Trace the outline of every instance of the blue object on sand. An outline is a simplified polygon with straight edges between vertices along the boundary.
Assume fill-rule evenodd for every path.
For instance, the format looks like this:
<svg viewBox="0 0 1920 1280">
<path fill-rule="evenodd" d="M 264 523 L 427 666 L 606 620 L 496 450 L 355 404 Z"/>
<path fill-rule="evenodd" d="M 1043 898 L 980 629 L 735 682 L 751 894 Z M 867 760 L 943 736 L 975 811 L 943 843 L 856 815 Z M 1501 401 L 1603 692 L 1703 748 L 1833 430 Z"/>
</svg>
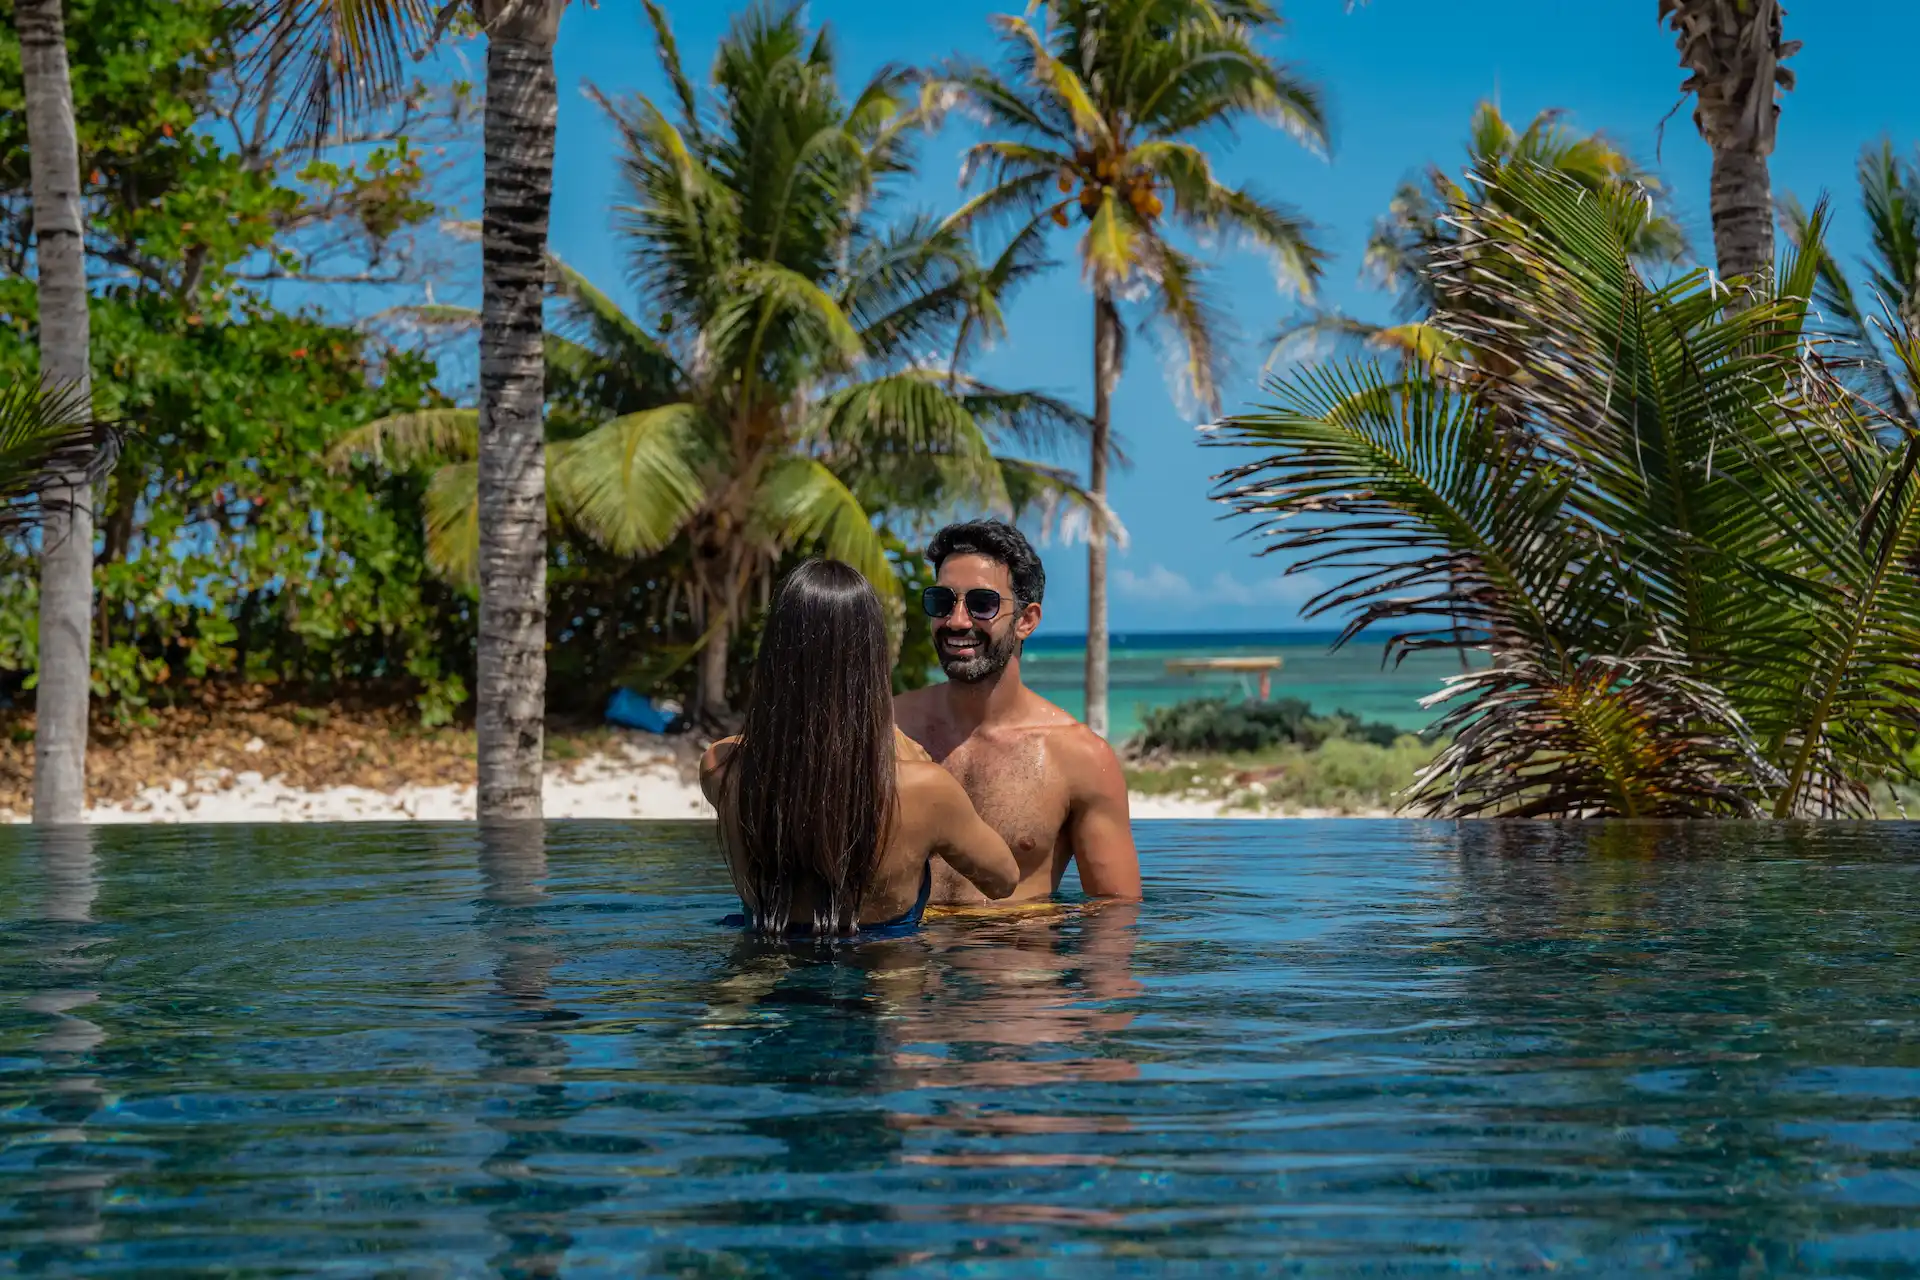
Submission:
<svg viewBox="0 0 1920 1280">
<path fill-rule="evenodd" d="M 614 690 L 605 712 L 605 719 L 612 724 L 658 734 L 665 734 L 675 719 L 672 714 L 656 706 L 650 698 L 620 686 Z"/>
</svg>

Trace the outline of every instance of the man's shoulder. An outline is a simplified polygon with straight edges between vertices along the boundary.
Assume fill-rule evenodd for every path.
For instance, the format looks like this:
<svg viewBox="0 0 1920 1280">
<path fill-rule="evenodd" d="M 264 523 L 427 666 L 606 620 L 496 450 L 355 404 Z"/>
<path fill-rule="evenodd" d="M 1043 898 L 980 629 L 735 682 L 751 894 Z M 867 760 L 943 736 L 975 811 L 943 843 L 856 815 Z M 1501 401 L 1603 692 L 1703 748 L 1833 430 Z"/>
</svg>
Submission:
<svg viewBox="0 0 1920 1280">
<path fill-rule="evenodd" d="M 1111 745 L 1082 722 L 1049 703 L 1048 707 L 1058 714 L 1058 722 L 1050 721 L 1044 725 L 1050 751 L 1076 779 L 1085 778 L 1089 781 L 1119 769 L 1118 757 Z"/>
<path fill-rule="evenodd" d="M 1076 722 L 1071 729 L 1063 734 L 1063 740 L 1070 744 L 1070 749 L 1086 763 L 1104 767 L 1118 762 L 1118 756 L 1111 744 L 1084 724 Z"/>
</svg>

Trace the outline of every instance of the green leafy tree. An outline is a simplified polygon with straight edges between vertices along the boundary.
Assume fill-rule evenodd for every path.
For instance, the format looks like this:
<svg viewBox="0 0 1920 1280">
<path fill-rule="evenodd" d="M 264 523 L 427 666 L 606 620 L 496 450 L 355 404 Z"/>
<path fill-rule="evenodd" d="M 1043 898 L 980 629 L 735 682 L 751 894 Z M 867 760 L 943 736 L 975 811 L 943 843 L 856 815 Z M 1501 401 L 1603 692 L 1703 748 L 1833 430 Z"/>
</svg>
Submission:
<svg viewBox="0 0 1920 1280">
<path fill-rule="evenodd" d="M 1364 366 L 1310 370 L 1273 387 L 1274 403 L 1228 421 L 1221 441 L 1266 454 L 1229 474 L 1222 494 L 1270 534 L 1272 548 L 1340 577 L 1312 606 L 1349 615 L 1348 637 L 1372 623 L 1395 627 L 1389 650 L 1477 649 L 1491 661 L 1452 680 L 1439 731 L 1456 735 L 1411 796 L 1428 812 L 1645 816 L 1768 813 L 1780 817 L 1865 810 L 1871 783 L 1903 768 L 1900 751 L 1920 722 L 1920 589 L 1908 567 L 1920 551 L 1920 440 L 1847 388 L 1804 344 L 1805 317 L 1820 255 L 1798 254 L 1737 302 L 1703 270 L 1655 285 L 1633 263 L 1649 207 L 1628 191 L 1593 192 L 1548 169 L 1513 165 L 1501 184 L 1509 208 L 1477 204 L 1462 210 L 1464 245 L 1435 262 L 1442 332 L 1491 354 L 1499 386 Z M 1920 368 L 1920 347 L 1903 336 L 1892 347 L 1908 370 Z"/>
<path fill-rule="evenodd" d="M 111 482 L 101 490 L 96 539 L 88 549 L 93 591 L 91 685 L 98 706 L 125 719 L 199 675 L 330 683 L 370 681 L 417 696 L 427 719 L 445 719 L 463 700 L 473 632 L 467 602 L 427 572 L 420 538 L 421 484 L 410 479 L 349 492 L 319 461 L 337 432 L 368 417 L 437 403 L 432 365 L 310 315 L 289 315 L 272 307 L 259 281 L 289 279 L 404 280 L 388 260 L 431 212 L 429 159 L 404 134 L 429 140 L 460 124 L 464 91 L 414 91 L 383 121 L 357 123 L 340 149 L 290 154 L 271 128 L 273 108 L 251 109 L 232 81 L 248 37 L 241 13 L 213 0 L 68 0 L 66 11 L 91 285 L 92 384 L 102 414 L 140 423 Z M 0 372 L 24 381 L 39 375 L 40 311 L 29 272 L 33 224 L 30 160 L 18 45 L 0 38 Z M 0 669 L 11 688 L 40 683 L 39 592 L 22 571 L 36 544 L 18 533 L 0 551 L 12 571 L 0 592 Z"/>
<path fill-rule="evenodd" d="M 322 464 L 325 451 L 348 422 L 437 402 L 431 363 L 372 343 L 361 333 L 241 297 L 221 312 L 189 311 L 155 293 L 140 293 L 95 303 L 96 397 L 104 415 L 137 423 L 104 495 L 95 577 L 100 601 L 95 620 L 93 690 L 105 710 L 126 721 L 188 682 L 223 677 L 317 686 L 368 685 L 411 691 L 428 723 L 444 721 L 466 700 L 461 674 L 473 637 L 466 602 L 427 569 L 422 532 L 423 486 L 415 478 L 368 475 L 365 486 L 346 486 Z M 0 667 L 24 674 L 36 669 L 31 582 L 13 574 L 0 594 Z M 1 365 L 13 377 L 32 366 L 23 335 L 32 301 L 22 282 L 0 283 Z M 13 538 L 14 557 L 28 549 Z"/>
<path fill-rule="evenodd" d="M 1104 513 L 1111 448 L 1111 401 L 1124 361 L 1122 305 L 1135 297 L 1186 359 L 1182 385 L 1211 413 L 1218 412 L 1223 320 L 1210 304 L 1204 263 L 1172 238 L 1176 227 L 1204 240 L 1237 240 L 1270 254 L 1282 283 L 1308 292 L 1320 273 L 1323 256 L 1300 215 L 1251 189 L 1219 182 L 1202 141 L 1254 118 L 1279 126 L 1312 147 L 1325 147 L 1328 133 L 1319 91 L 1265 52 L 1261 42 L 1282 26 L 1267 0 L 1039 0 L 1028 9 L 1041 25 L 1011 15 L 994 19 L 1007 49 L 1003 71 L 962 63 L 948 77 L 993 136 L 969 149 L 963 176 L 986 187 L 950 221 L 960 227 L 998 216 L 1015 218 L 1014 245 L 1037 241 L 1050 227 L 1083 224 L 1078 256 L 1094 299 L 1094 387 L 1089 492 Z M 1098 733 L 1107 733 L 1108 648 L 1106 606 L 1107 531 L 1097 526 L 1089 542 L 1089 623 L 1086 684 L 1087 723 Z"/>
<path fill-rule="evenodd" d="M 824 32 L 808 31 L 796 11 L 754 7 L 738 18 L 719 48 L 705 111 L 662 22 L 659 54 L 678 106 L 672 114 L 644 98 L 608 107 L 621 131 L 628 196 L 617 212 L 648 327 L 560 262 L 552 263 L 563 326 L 546 340 L 551 377 L 570 392 L 548 421 L 551 510 L 567 526 L 619 556 L 652 557 L 684 543 L 684 573 L 700 654 L 695 713 L 725 714 L 730 653 L 748 606 L 792 549 L 807 548 L 852 563 L 896 603 L 901 595 L 883 514 L 965 505 L 1000 507 L 1079 496 L 1059 471 L 994 453 L 998 440 L 1038 442 L 1085 430 L 1082 416 L 1046 396 L 985 386 L 968 377 L 951 356 L 961 339 L 996 323 L 995 298 L 1022 269 L 1012 258 L 982 268 L 961 233 L 922 216 L 891 214 L 891 187 L 910 170 L 912 141 L 924 123 L 923 90 L 911 74 L 887 68 L 847 100 L 837 89 L 835 60 Z M 474 410 L 446 410 L 376 422 L 342 443 L 341 453 L 380 457 L 392 464 L 440 461 L 429 491 L 429 551 L 453 577 L 472 582 L 479 553 Z"/>
</svg>

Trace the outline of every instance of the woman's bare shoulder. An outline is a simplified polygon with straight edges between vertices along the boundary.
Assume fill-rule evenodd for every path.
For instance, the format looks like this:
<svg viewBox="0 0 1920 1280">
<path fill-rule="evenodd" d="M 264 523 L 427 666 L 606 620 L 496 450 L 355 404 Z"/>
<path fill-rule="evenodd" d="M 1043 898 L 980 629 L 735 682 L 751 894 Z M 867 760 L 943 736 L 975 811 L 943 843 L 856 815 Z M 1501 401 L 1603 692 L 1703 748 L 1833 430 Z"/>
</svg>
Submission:
<svg viewBox="0 0 1920 1280">
<path fill-rule="evenodd" d="M 904 812 L 937 810 L 956 801 L 966 802 L 965 791 L 945 768 L 928 760 L 914 760 L 902 759 L 897 762 L 896 784 Z"/>
<path fill-rule="evenodd" d="M 740 740 L 737 735 L 713 742 L 704 752 L 700 764 L 700 779 L 703 792 L 711 802 L 715 800 L 714 788 L 720 775 L 738 748 Z"/>
</svg>

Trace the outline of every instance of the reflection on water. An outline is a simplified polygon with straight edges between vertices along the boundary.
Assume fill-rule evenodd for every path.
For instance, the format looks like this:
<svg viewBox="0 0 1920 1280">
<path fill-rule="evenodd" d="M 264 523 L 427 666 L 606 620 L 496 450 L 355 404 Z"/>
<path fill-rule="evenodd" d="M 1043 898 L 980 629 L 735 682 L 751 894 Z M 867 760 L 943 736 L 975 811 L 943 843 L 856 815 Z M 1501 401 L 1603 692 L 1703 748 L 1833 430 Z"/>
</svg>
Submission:
<svg viewBox="0 0 1920 1280">
<path fill-rule="evenodd" d="M 731 904 L 706 827 L 602 824 L 0 833 L 0 1270 L 40 1274 L 226 1269 L 252 1273 L 746 1276 L 1401 1274 L 1567 1270 L 1627 1274 L 1909 1274 L 1920 1270 L 1919 827 L 1343 823 L 1143 825 L 1148 903 L 937 914 L 919 936 L 834 948 L 764 944 L 717 926 Z"/>
<path fill-rule="evenodd" d="M 567 1145 L 567 1121 L 586 1105 L 569 1097 L 563 1073 L 570 1057 L 562 1031 L 580 1016 L 558 1007 L 550 994 L 552 972 L 564 959 L 541 912 L 548 905 L 544 823 L 520 821 L 481 824 L 478 833 L 482 890 L 476 905 L 476 925 L 495 954 L 494 980 L 474 1029 L 484 1060 L 479 1079 L 503 1087 L 504 1108 L 488 1108 L 480 1122 L 501 1135 L 500 1146 L 479 1165 L 499 1186 L 487 1218 L 506 1246 L 488 1259 L 501 1276 L 556 1277 L 574 1237 L 566 1228 L 567 1213 L 601 1197 L 600 1189 L 542 1177 L 547 1161 L 562 1162 Z"/>
<path fill-rule="evenodd" d="M 29 877 L 37 881 L 37 918 L 28 923 L 27 958 L 33 969 L 19 994 L 18 1008 L 40 1025 L 28 1034 L 26 1048 L 37 1057 L 37 1084 L 23 1108 L 33 1126 L 8 1143 L 23 1155 L 33 1175 L 17 1181 L 11 1213 L 32 1224 L 32 1245 L 21 1253 L 22 1269 L 39 1270 L 68 1263 L 98 1237 L 112 1172 L 95 1158 L 87 1125 L 106 1103 L 106 1092 L 94 1067 L 94 1055 L 107 1039 L 106 1029 L 86 1015 L 100 997 L 99 976 L 108 956 L 92 913 L 99 890 L 90 828 L 73 826 L 36 827 L 22 844 Z"/>
</svg>

